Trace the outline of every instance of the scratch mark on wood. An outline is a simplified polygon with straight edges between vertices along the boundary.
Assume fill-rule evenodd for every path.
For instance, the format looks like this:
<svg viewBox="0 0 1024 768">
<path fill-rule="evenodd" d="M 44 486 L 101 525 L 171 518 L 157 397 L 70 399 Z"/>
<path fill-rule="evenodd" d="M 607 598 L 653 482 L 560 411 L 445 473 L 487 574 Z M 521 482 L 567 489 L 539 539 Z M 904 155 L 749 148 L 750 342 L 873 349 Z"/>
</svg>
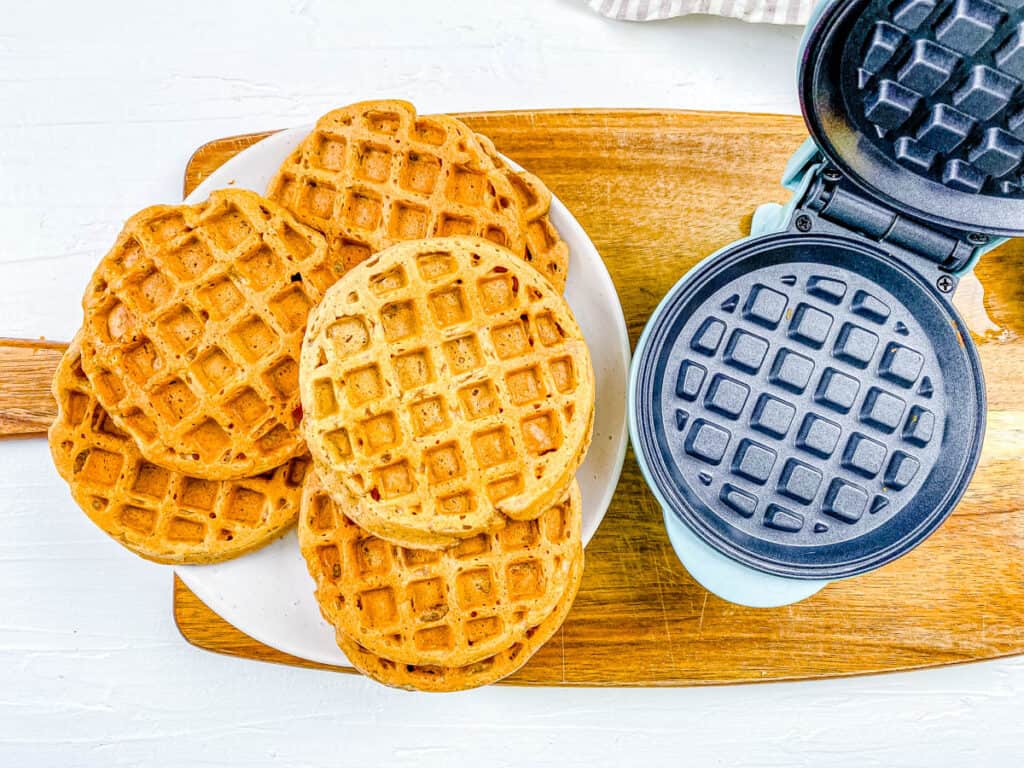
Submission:
<svg viewBox="0 0 1024 768">
<path fill-rule="evenodd" d="M 702 638 L 703 625 L 707 603 L 708 603 L 709 593 L 705 592 L 704 598 L 701 609 L 699 617 L 698 628 L 698 639 Z"/>
<path fill-rule="evenodd" d="M 677 665 L 674 653 L 674 644 L 670 626 L 669 614 L 667 610 L 664 595 L 661 565 L 657 560 L 655 566 L 655 573 L 657 593 L 665 632 L 670 663 L 673 668 Z"/>
<path fill-rule="evenodd" d="M 561 680 L 564 684 L 567 679 L 566 647 L 565 632 L 564 624 L 559 633 L 561 642 Z"/>
</svg>

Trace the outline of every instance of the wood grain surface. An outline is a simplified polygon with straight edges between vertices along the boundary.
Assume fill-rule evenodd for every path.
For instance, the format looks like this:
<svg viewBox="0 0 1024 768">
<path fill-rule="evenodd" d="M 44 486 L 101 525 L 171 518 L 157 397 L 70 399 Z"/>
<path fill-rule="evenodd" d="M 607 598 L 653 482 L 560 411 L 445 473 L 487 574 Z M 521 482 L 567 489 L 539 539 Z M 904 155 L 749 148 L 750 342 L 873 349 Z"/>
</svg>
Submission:
<svg viewBox="0 0 1024 768">
<path fill-rule="evenodd" d="M 707 593 L 689 578 L 669 547 L 655 501 L 645 487 L 631 453 L 607 517 L 588 548 L 584 584 L 566 625 L 509 683 L 559 685 L 692 685 L 840 676 L 979 660 L 1024 652 L 1024 387 L 1020 385 L 1024 359 L 1024 245 L 1013 241 L 986 257 L 977 270 L 978 280 L 962 280 L 956 300 L 979 344 L 989 395 L 988 431 L 979 469 L 962 503 L 939 531 L 909 555 L 873 573 L 833 585 L 809 600 L 782 609 L 758 610 L 733 606 Z M 543 178 L 585 227 L 606 262 L 618 288 L 633 344 L 658 300 L 687 269 L 710 252 L 746 234 L 754 205 L 787 197 L 777 183 L 786 159 L 806 135 L 800 118 L 758 115 L 643 111 L 553 111 L 462 115 L 475 129 L 491 136 L 500 150 Z M 22 434 L 44 428 L 52 411 L 47 383 L 56 359 L 55 345 L 17 343 L 0 343 L 0 434 Z M 320 668 L 257 643 L 226 623 L 175 580 L 175 616 L 184 636 L 199 647 L 239 656 Z M 215 141 L 197 150 L 186 171 L 186 192 L 229 158 L 265 133 Z"/>
<path fill-rule="evenodd" d="M 36 341 L 0 338 L 0 436 L 31 435 L 46 431 L 55 415 L 55 404 L 50 396 L 50 386 L 54 371 L 66 346 L 59 342 Z"/>
</svg>

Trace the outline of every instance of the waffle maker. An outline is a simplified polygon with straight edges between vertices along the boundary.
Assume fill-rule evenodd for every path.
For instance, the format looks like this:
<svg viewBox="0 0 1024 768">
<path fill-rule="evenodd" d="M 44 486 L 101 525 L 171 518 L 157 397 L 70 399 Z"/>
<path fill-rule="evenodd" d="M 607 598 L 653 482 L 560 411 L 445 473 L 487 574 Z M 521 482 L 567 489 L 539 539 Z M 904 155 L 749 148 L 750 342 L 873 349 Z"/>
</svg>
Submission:
<svg viewBox="0 0 1024 768">
<path fill-rule="evenodd" d="M 937 529 L 960 500 L 977 465 L 984 434 L 985 390 L 977 350 L 951 299 L 958 281 L 983 253 L 1024 228 L 1024 0 L 831 0 L 819 6 L 804 38 L 799 75 L 800 104 L 812 138 L 793 156 L 782 182 L 794 192 L 787 206 L 763 205 L 755 215 L 751 235 L 702 260 L 674 286 L 655 311 L 640 338 L 630 374 L 630 436 L 644 476 L 662 506 L 669 537 L 683 564 L 703 586 L 730 601 L 753 606 L 778 606 L 806 598 L 830 582 L 879 568 L 908 552 Z"/>
</svg>

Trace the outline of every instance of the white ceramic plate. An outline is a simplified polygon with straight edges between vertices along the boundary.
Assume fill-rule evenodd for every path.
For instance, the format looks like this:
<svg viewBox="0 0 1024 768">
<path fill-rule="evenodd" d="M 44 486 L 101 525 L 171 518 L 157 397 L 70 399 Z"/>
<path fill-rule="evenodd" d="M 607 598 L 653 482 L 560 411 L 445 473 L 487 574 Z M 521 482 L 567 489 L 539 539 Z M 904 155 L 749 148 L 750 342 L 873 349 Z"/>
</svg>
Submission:
<svg viewBox="0 0 1024 768">
<path fill-rule="evenodd" d="M 590 347 L 597 385 L 593 443 L 577 476 L 582 491 L 584 544 L 593 536 L 607 509 L 619 479 L 627 444 L 626 391 L 629 362 L 629 346 L 624 316 L 612 281 L 593 243 L 562 203 L 554 197 L 549 216 L 570 248 L 571 261 L 565 294 Z M 322 620 L 313 593 L 313 586 L 292 531 L 280 540 L 252 554 L 219 565 L 176 567 L 180 579 L 209 607 L 242 632 L 271 647 L 308 660 L 330 664 L 347 664 L 346 656 L 336 647 L 333 630 Z M 223 165 L 190 194 L 185 202 L 202 202 L 213 189 L 234 186 L 263 193 L 276 169 L 310 129 L 303 127 L 277 133 L 245 150 Z"/>
</svg>

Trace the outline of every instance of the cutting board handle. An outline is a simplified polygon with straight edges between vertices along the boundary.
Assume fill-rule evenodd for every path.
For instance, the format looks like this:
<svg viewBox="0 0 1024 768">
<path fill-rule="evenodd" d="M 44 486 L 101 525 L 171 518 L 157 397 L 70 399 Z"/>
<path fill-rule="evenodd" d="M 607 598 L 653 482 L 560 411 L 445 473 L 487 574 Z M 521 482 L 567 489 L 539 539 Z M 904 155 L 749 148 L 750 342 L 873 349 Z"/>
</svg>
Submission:
<svg viewBox="0 0 1024 768">
<path fill-rule="evenodd" d="M 0 339 L 0 437 L 36 435 L 46 432 L 56 413 L 56 405 L 49 391 L 54 372 L 66 347 L 66 343 L 40 340 Z"/>
</svg>

